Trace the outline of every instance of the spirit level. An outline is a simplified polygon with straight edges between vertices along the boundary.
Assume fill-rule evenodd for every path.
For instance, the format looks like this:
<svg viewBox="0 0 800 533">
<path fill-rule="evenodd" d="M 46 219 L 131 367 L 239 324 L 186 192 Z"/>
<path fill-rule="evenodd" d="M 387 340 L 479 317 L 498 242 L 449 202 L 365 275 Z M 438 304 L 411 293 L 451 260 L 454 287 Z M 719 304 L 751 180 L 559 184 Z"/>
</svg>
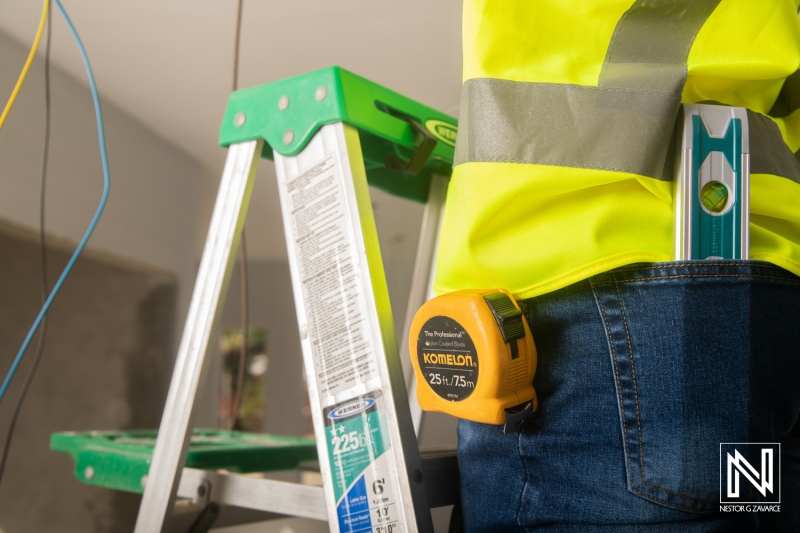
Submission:
<svg viewBox="0 0 800 533">
<path fill-rule="evenodd" d="M 675 183 L 675 255 L 678 260 L 701 259 L 747 259 L 749 255 L 749 201 L 750 161 L 747 111 L 743 108 L 716 105 L 684 104 L 683 119 L 678 128 L 678 160 Z"/>
</svg>

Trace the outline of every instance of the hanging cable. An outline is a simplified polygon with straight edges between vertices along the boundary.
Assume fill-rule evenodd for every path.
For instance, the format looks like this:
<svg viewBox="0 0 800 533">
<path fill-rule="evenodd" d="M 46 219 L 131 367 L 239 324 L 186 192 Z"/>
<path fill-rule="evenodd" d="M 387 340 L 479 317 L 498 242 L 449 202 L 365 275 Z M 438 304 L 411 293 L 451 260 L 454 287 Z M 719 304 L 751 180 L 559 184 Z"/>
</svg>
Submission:
<svg viewBox="0 0 800 533">
<path fill-rule="evenodd" d="M 40 218 L 39 239 L 41 271 L 41 300 L 44 305 L 48 292 L 47 267 L 45 232 L 45 214 L 46 184 L 50 138 L 51 99 L 50 94 L 50 57 L 52 26 L 52 12 L 48 7 L 47 24 L 47 34 L 44 73 L 45 77 L 45 132 L 41 176 L 40 199 Z M 47 327 L 47 314 L 42 319 L 36 354 L 14 408 L 7 435 L 0 464 L 0 485 L 3 477 L 16 424 L 25 398 L 35 374 L 42 356 Z"/>
<path fill-rule="evenodd" d="M 94 104 L 97 126 L 101 159 L 104 179 L 104 186 L 100 202 L 85 234 L 79 243 L 42 307 L 27 335 L 5 379 L 0 387 L 0 401 L 2 401 L 9 384 L 15 373 L 32 339 L 64 281 L 70 272 L 92 234 L 107 203 L 110 186 L 110 180 L 101 108 L 98 94 L 92 70 L 85 49 L 73 24 L 59 0 L 54 0 L 78 46 L 86 71 Z"/>
<path fill-rule="evenodd" d="M 44 0 L 44 3 L 41 18 L 37 32 L 32 46 L 25 64 L 9 99 L 0 117 L 0 129 L 1 129 L 10 111 L 23 84 L 36 52 L 47 20 L 48 20 L 49 0 Z"/>
<path fill-rule="evenodd" d="M 249 306 L 246 237 L 244 226 L 241 233 L 239 252 L 241 306 L 242 340 L 235 388 L 233 392 L 228 428 L 234 429 L 242 396 L 242 391 L 244 383 L 244 374 L 249 337 Z M 235 92 L 238 87 L 238 75 L 240 40 L 243 0 L 237 0 L 237 20 L 236 25 L 233 70 L 233 80 L 232 87 Z"/>
<path fill-rule="evenodd" d="M 232 87 L 235 92 L 238 88 L 238 79 L 239 57 L 240 42 L 241 24 L 243 4 L 243 0 L 237 0 L 237 13 L 235 35 L 234 62 L 233 60 L 233 78 Z"/>
</svg>

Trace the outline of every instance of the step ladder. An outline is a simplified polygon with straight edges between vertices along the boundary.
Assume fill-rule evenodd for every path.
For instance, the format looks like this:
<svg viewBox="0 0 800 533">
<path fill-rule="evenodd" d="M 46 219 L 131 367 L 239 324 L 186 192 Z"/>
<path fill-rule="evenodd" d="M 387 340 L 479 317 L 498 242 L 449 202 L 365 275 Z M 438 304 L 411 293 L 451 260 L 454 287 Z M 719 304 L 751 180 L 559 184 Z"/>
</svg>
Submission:
<svg viewBox="0 0 800 533">
<path fill-rule="evenodd" d="M 220 144 L 229 150 L 160 427 L 151 453 L 149 472 L 134 482 L 144 487 L 135 532 L 169 531 L 177 496 L 206 506 L 189 530 L 207 531 L 221 505 L 267 513 L 327 520 L 331 531 L 343 533 L 433 532 L 430 508 L 458 502 L 458 468 L 452 451 L 420 455 L 415 432 L 422 418 L 413 393 L 413 376 L 407 356 L 407 330 L 399 352 L 367 184 L 426 205 L 406 322 L 430 295 L 440 217 L 453 160 L 456 120 L 340 68 L 333 67 L 277 82 L 238 91 L 230 96 L 220 135 Z M 323 488 L 192 467 L 190 448 L 202 447 L 193 431 L 193 406 L 215 350 L 216 326 L 225 297 L 259 161 L 263 157 L 275 160 L 291 275 Z M 142 444 L 95 433 L 96 441 L 123 447 Z M 76 474 L 86 476 L 86 466 L 76 458 Z M 93 435 L 64 435 L 62 439 L 90 439 Z"/>
</svg>

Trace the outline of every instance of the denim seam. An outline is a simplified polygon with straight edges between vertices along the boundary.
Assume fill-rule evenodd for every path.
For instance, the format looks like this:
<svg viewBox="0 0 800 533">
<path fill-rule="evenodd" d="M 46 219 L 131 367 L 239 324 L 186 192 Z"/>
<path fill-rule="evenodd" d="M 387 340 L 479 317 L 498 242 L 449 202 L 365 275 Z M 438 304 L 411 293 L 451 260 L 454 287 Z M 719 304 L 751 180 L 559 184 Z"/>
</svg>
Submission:
<svg viewBox="0 0 800 533">
<path fill-rule="evenodd" d="M 612 359 L 615 370 L 619 403 L 619 408 L 621 412 L 621 418 L 623 429 L 623 443 L 625 450 L 625 455 L 628 466 L 627 470 L 629 482 L 629 490 L 645 499 L 661 504 L 698 513 L 710 514 L 714 512 L 671 502 L 649 495 L 639 490 L 633 486 L 633 477 L 630 460 L 629 441 L 624 413 L 624 401 L 622 397 L 621 382 L 619 376 L 618 365 L 616 359 L 616 350 L 614 346 L 613 334 L 610 326 L 600 294 L 597 289 L 598 283 L 591 282 L 599 306 L 601 311 L 608 336 L 612 354 Z"/>
<path fill-rule="evenodd" d="M 794 420 L 787 431 L 777 436 L 778 439 L 788 436 L 795 428 L 795 427 L 800 419 L 800 410 L 798 410 L 795 416 Z"/>
<path fill-rule="evenodd" d="M 631 483 L 630 487 L 634 492 L 639 493 L 632 485 L 632 470 L 630 467 L 630 456 L 629 443 L 625 413 L 624 400 L 622 397 L 622 387 L 620 379 L 615 346 L 614 345 L 613 335 L 605 310 L 601 296 L 593 283 L 592 286 L 598 302 L 609 339 L 609 344 L 611 349 L 612 361 L 614 366 L 615 378 L 617 385 L 617 392 L 619 403 L 619 408 L 621 412 L 621 418 L 623 429 L 623 442 L 625 450 L 625 455 L 628 466 L 628 476 Z"/>
<path fill-rule="evenodd" d="M 690 268 L 694 269 L 701 268 L 726 267 L 734 267 L 763 268 L 783 271 L 783 268 L 767 263 L 752 265 L 747 265 L 740 262 L 734 262 L 730 263 L 713 261 L 706 264 L 686 264 L 679 262 L 668 262 L 658 266 L 649 265 L 640 267 L 630 268 L 620 268 L 613 271 L 613 273 L 643 271 L 656 269 L 675 268 Z"/>
<path fill-rule="evenodd" d="M 625 326 L 631 369 L 636 410 L 637 426 L 637 431 L 639 439 L 640 473 L 643 482 L 650 485 L 644 478 L 644 470 L 642 448 L 641 423 L 640 418 L 639 403 L 637 386 L 635 368 L 631 344 L 627 321 L 623 306 L 622 299 L 619 290 L 618 284 L 615 283 L 615 288 L 622 318 Z M 616 377 L 619 381 L 619 376 Z M 630 450 L 627 452 L 630 454 Z"/>
<path fill-rule="evenodd" d="M 640 417 L 638 393 L 633 355 L 627 321 L 618 284 L 614 283 L 622 318 L 625 326 L 631 369 L 636 410 L 637 426 L 637 431 L 639 439 L 640 474 L 642 481 L 646 484 L 650 485 L 644 478 L 644 470 L 642 448 L 641 423 Z"/>
<path fill-rule="evenodd" d="M 525 475 L 525 482 L 522 489 L 518 506 L 517 517 L 517 523 L 519 527 L 524 527 L 527 532 L 527 527 L 522 525 L 521 517 L 525 493 L 526 493 L 529 482 L 529 477 L 528 472 L 527 465 L 523 457 L 523 453 L 521 447 L 522 431 L 518 431 L 518 451 L 520 460 L 522 464 Z"/>
<path fill-rule="evenodd" d="M 639 405 L 639 401 L 634 359 L 633 355 L 632 344 L 626 316 L 618 284 L 615 282 L 615 287 L 622 317 L 625 328 L 633 383 L 633 389 L 635 401 L 639 443 L 640 475 L 642 482 L 656 490 L 691 500 L 708 503 L 719 503 L 713 500 L 709 500 L 679 493 L 665 489 L 651 483 L 645 479 L 645 470 L 643 458 L 643 443 Z"/>
<path fill-rule="evenodd" d="M 794 280 L 781 277 L 761 275 L 749 274 L 687 274 L 683 275 L 659 276 L 627 279 L 592 282 L 593 285 L 625 283 L 629 283 L 641 281 L 648 281 L 668 279 L 693 278 L 756 278 L 776 280 L 796 284 L 800 284 L 800 280 Z"/>
</svg>

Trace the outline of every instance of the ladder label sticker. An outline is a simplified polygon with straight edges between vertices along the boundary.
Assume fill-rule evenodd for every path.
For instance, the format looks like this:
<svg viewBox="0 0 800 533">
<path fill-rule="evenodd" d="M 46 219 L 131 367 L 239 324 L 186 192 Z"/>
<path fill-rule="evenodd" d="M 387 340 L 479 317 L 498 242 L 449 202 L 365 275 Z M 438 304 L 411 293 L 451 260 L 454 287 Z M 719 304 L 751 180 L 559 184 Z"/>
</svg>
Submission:
<svg viewBox="0 0 800 533">
<path fill-rule="evenodd" d="M 473 341 L 463 326 L 450 317 L 434 316 L 427 320 L 421 329 L 417 341 L 417 350 L 419 366 L 429 387 L 441 398 L 452 401 L 462 401 L 472 394 L 478 381 L 478 355 Z"/>
<path fill-rule="evenodd" d="M 289 207 L 292 234 L 298 255 L 297 260 L 307 310 L 315 371 L 321 398 L 331 397 L 369 381 L 379 379 L 374 353 L 373 341 L 366 322 L 366 302 L 361 285 L 358 263 L 358 252 L 352 228 L 348 224 L 350 217 L 340 170 L 338 153 L 334 152 L 285 183 Z"/>
<path fill-rule="evenodd" d="M 359 533 L 364 532 L 385 533 L 400 532 L 402 528 L 396 497 L 397 491 L 392 480 L 396 478 L 386 451 L 390 448 L 382 392 L 376 391 L 323 410 L 326 438 L 340 533 Z"/>
</svg>

